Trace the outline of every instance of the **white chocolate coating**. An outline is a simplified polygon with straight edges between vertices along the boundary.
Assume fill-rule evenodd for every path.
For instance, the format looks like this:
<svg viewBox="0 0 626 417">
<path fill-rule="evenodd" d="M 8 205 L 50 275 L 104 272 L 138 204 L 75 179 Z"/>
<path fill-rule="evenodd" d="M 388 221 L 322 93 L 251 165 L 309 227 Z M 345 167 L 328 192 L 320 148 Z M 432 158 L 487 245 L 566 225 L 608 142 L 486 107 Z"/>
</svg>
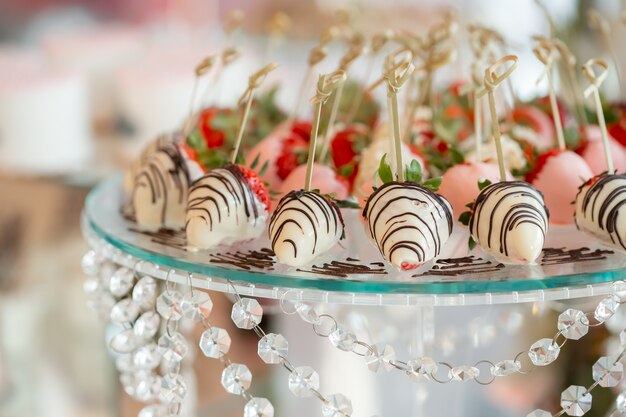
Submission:
<svg viewBox="0 0 626 417">
<path fill-rule="evenodd" d="M 613 175 L 601 174 L 584 184 L 575 198 L 575 221 L 578 228 L 584 232 L 594 237 L 604 244 L 622 251 L 626 251 L 626 175 Z"/>
<path fill-rule="evenodd" d="M 469 227 L 473 238 L 485 251 L 504 263 L 534 263 L 541 253 L 548 227 L 548 214 L 542 194 L 528 183 L 520 181 L 505 181 L 492 184 L 483 189 L 478 196 L 474 204 L 474 210 Z"/>
<path fill-rule="evenodd" d="M 308 264 L 319 255 L 329 250 L 344 237 L 344 224 L 339 208 L 317 193 L 300 190 L 291 192 L 281 199 L 270 220 L 269 227 L 269 236 L 273 250 L 279 262 L 292 266 L 300 266 Z"/>
<path fill-rule="evenodd" d="M 186 159 L 176 144 L 170 143 L 148 156 L 136 175 L 131 198 L 131 203 L 137 224 L 146 228 L 156 229 L 162 227 L 174 229 L 179 229 L 184 226 L 185 218 L 185 210 L 189 186 L 193 180 L 201 175 L 202 171 L 200 167 L 192 161 Z"/>
<path fill-rule="evenodd" d="M 424 187 L 415 183 L 389 182 L 378 188 L 369 198 L 363 212 L 366 234 L 374 242 L 385 259 L 393 265 L 404 270 L 410 270 L 438 256 L 446 242 L 452 232 L 453 224 L 452 208 L 446 199 Z"/>
<path fill-rule="evenodd" d="M 176 141 L 177 136 L 173 134 L 164 134 L 157 137 L 157 138 L 149 142 L 144 148 L 139 156 L 131 165 L 127 167 L 124 173 L 123 184 L 123 188 L 126 194 L 130 195 L 133 191 L 135 184 L 135 179 L 142 167 L 146 162 L 149 156 L 153 154 L 163 147 Z"/>
<path fill-rule="evenodd" d="M 194 249 L 210 249 L 222 243 L 228 244 L 239 241 L 254 239 L 260 236 L 264 229 L 268 215 L 268 209 L 250 188 L 246 180 L 235 165 L 229 165 L 223 168 L 214 169 L 193 183 L 189 191 L 185 226 L 188 246 Z"/>
</svg>

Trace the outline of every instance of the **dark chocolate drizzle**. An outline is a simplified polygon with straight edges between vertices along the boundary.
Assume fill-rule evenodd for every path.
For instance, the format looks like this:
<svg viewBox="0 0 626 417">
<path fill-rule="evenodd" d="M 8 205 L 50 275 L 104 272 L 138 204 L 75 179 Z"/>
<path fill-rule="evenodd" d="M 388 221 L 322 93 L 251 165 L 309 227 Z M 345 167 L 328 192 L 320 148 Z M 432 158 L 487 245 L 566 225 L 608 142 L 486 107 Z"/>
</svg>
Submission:
<svg viewBox="0 0 626 417">
<path fill-rule="evenodd" d="M 443 247 L 437 227 L 439 219 L 445 219 L 447 223 L 447 232 L 448 236 L 452 233 L 453 223 L 453 215 L 444 198 L 427 188 L 412 182 L 389 182 L 376 189 L 369 197 L 362 213 L 370 234 L 377 244 L 379 251 L 385 257 L 388 252 L 390 260 L 394 252 L 400 249 L 407 249 L 414 253 L 420 263 L 427 261 L 427 248 L 413 240 L 404 240 L 396 241 L 390 248 L 386 247 L 387 242 L 392 239 L 394 234 L 407 230 L 411 230 L 418 234 L 422 235 L 426 242 L 434 241 L 434 257 L 439 254 Z M 376 234 L 377 225 L 382 214 L 392 205 L 401 200 L 408 200 L 416 204 L 428 204 L 435 208 L 437 214 L 430 212 L 431 218 L 424 218 L 413 212 L 400 213 L 388 219 L 386 223 L 386 229 L 381 237 Z M 386 195 L 398 191 L 398 195 L 389 199 L 385 204 L 379 207 L 381 201 Z M 415 218 L 419 225 L 409 221 L 411 217 Z"/>
<path fill-rule="evenodd" d="M 542 266 L 563 264 L 602 260 L 607 259 L 607 255 L 613 254 L 614 252 L 610 250 L 598 249 L 592 250 L 586 246 L 581 248 L 574 249 L 558 248 L 544 248 L 541 263 Z"/>
<path fill-rule="evenodd" d="M 220 169 L 215 169 L 193 182 L 190 188 L 187 206 L 187 213 L 186 228 L 192 218 L 200 217 L 208 224 L 211 231 L 216 223 L 221 223 L 224 218 L 229 217 L 234 213 L 236 217 L 235 221 L 239 224 L 238 211 L 238 206 L 242 205 L 248 219 L 252 218 L 256 221 L 260 216 L 258 204 L 256 197 L 237 165 L 230 164 Z M 234 206 L 226 193 L 213 186 L 214 181 L 221 183 L 227 191 L 234 199 Z"/>
<path fill-rule="evenodd" d="M 502 269 L 506 266 L 501 263 L 495 263 L 485 259 L 472 256 L 455 258 L 438 259 L 435 264 L 428 271 L 418 274 L 412 275 L 413 277 L 434 276 L 454 276 L 494 272 Z"/>
<path fill-rule="evenodd" d="M 254 268 L 270 271 L 274 269 L 275 262 L 274 258 L 274 254 L 269 248 L 263 248 L 259 250 L 253 250 L 244 252 L 240 251 L 228 252 L 210 255 L 210 262 L 215 264 L 228 265 L 234 266 L 248 271 Z"/>
<path fill-rule="evenodd" d="M 169 142 L 161 145 L 157 145 L 158 149 L 154 153 L 147 156 L 141 168 L 135 177 L 135 183 L 132 195 L 132 201 L 134 201 L 134 197 L 137 190 L 141 188 L 149 188 L 151 197 L 151 203 L 155 204 L 160 200 L 164 201 L 161 208 L 161 223 L 164 223 L 167 211 L 168 193 L 172 188 L 177 194 L 177 199 L 179 204 L 183 204 L 187 196 L 187 191 L 190 180 L 190 175 L 187 164 L 176 143 Z M 163 162 L 158 155 L 165 155 L 171 163 L 171 167 L 164 166 Z"/>
<path fill-rule="evenodd" d="M 272 249 L 280 241 L 289 243 L 293 246 L 294 252 L 294 256 L 297 256 L 298 250 L 297 242 L 287 237 L 282 237 L 282 232 L 286 225 L 290 224 L 294 224 L 302 231 L 304 230 L 302 224 L 297 220 L 290 216 L 291 212 L 302 214 L 310 224 L 314 234 L 314 240 L 312 248 L 312 252 L 314 255 L 318 241 L 318 236 L 319 232 L 336 235 L 340 230 L 341 234 L 340 240 L 345 238 L 345 228 L 344 221 L 339 208 L 335 203 L 313 191 L 295 190 L 289 193 L 282 198 L 270 219 L 269 226 L 269 233 Z M 324 218 L 319 218 L 315 210 L 316 206 L 322 214 Z"/>
<path fill-rule="evenodd" d="M 583 198 L 582 205 L 582 213 L 598 226 L 600 230 L 606 231 L 612 243 L 626 249 L 626 236 L 620 236 L 617 226 L 619 216 L 621 208 L 626 204 L 626 175 L 622 174 L 611 174 L 603 173 L 589 180 L 590 186 Z M 600 197 L 602 190 L 610 183 L 618 180 L 622 183 L 618 186 L 602 199 Z M 575 200 L 578 200 L 580 194 L 585 187 L 582 186 Z"/>
<path fill-rule="evenodd" d="M 545 239 L 549 214 L 548 210 L 544 203 L 542 193 L 527 182 L 519 181 L 501 181 L 488 186 L 480 192 L 474 204 L 473 211 L 469 225 L 470 231 L 479 244 L 488 249 L 496 247 L 498 251 L 508 257 L 509 253 L 507 242 L 508 233 L 522 224 L 527 223 L 533 224 L 540 229 Z M 494 233 L 494 219 L 498 210 L 502 210 L 504 201 L 510 198 L 530 198 L 536 201 L 545 211 L 545 217 L 539 208 L 526 202 L 511 204 L 504 215 L 499 234 Z M 489 226 L 486 239 L 480 237 L 479 226 L 483 216 L 488 216 Z M 492 198 L 499 200 L 495 204 L 491 212 L 485 214 L 483 209 L 487 201 Z"/>
<path fill-rule="evenodd" d="M 129 228 L 130 231 L 149 237 L 152 242 L 164 245 L 165 246 L 174 247 L 179 249 L 186 250 L 186 239 L 184 231 L 180 230 L 174 230 L 170 229 L 162 228 L 157 231 L 150 231 L 142 230 L 135 228 Z"/>
<path fill-rule="evenodd" d="M 374 267 L 361 263 L 358 259 L 350 258 L 346 258 L 345 261 L 339 261 L 335 260 L 321 265 L 314 265 L 309 268 L 310 269 L 300 268 L 296 271 L 315 274 L 327 275 L 337 277 L 347 277 L 351 275 L 361 275 L 365 274 L 374 275 L 386 275 L 387 273 L 382 263 L 371 263 Z"/>
</svg>

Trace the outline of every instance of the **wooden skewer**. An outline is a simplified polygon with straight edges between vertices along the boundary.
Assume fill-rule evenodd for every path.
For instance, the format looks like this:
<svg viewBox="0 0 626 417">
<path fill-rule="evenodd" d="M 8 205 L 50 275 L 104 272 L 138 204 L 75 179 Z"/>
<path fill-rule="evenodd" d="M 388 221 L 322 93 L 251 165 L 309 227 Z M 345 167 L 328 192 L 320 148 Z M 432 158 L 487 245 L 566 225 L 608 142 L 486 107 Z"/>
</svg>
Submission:
<svg viewBox="0 0 626 417">
<path fill-rule="evenodd" d="M 553 76 L 552 74 L 554 62 L 557 56 L 555 47 L 548 41 L 544 40 L 539 40 L 533 51 L 537 59 L 545 65 L 545 75 L 548 81 L 549 97 L 556 133 L 558 146 L 560 150 L 565 150 L 566 146 L 563 132 L 563 128 L 554 87 Z M 541 81 L 542 77 L 537 81 Z"/>
<path fill-rule="evenodd" d="M 411 76 L 415 68 L 412 62 L 405 62 L 400 67 L 389 70 L 385 75 L 388 87 L 387 92 L 390 106 L 388 110 L 390 122 L 392 126 L 394 150 L 396 163 L 396 175 L 399 182 L 405 182 L 404 167 L 402 157 L 402 140 L 400 130 L 398 103 L 397 93 Z"/>
<path fill-rule="evenodd" d="M 295 106 L 293 111 L 289 119 L 290 122 L 294 121 L 297 118 L 302 101 L 303 97 L 311 79 L 315 68 L 327 55 L 327 51 L 326 47 L 322 45 L 318 45 L 311 50 L 309 55 L 308 62 L 308 67 L 303 80 L 301 84 Z"/>
<path fill-rule="evenodd" d="M 598 31 L 610 55 L 616 70 L 617 79 L 620 91 L 623 90 L 623 86 L 619 62 L 611 39 L 611 26 L 608 20 L 600 14 L 600 12 L 595 9 L 589 9 L 588 14 L 588 22 L 590 27 L 595 30 Z"/>
<path fill-rule="evenodd" d="M 496 148 L 500 177 L 500 181 L 506 181 L 506 170 L 504 164 L 504 159 L 501 141 L 501 134 L 495 101 L 495 91 L 499 84 L 509 77 L 517 67 L 518 63 L 518 57 L 513 55 L 508 55 L 499 59 L 493 64 L 485 69 L 484 80 L 484 88 L 477 93 L 480 97 L 487 94 L 489 102 L 491 117 L 492 127 Z M 507 66 L 510 65 L 501 73 L 499 73 L 500 69 Z"/>
<path fill-rule="evenodd" d="M 583 73 L 591 84 L 585 89 L 584 94 L 586 98 L 593 94 L 595 103 L 596 111 L 603 142 L 607 167 L 609 174 L 613 174 L 615 171 L 609 143 L 608 134 L 599 91 L 601 84 L 605 81 L 608 76 L 608 66 L 607 62 L 601 59 L 589 59 L 583 66 Z M 603 71 L 597 76 L 595 72 L 594 66 L 600 67 Z"/>
<path fill-rule="evenodd" d="M 214 64 L 216 60 L 216 56 L 210 56 L 205 58 L 196 66 L 195 70 L 195 74 L 191 97 L 189 107 L 189 113 L 185 125 L 183 129 L 183 137 L 185 138 L 189 135 L 194 122 L 194 117 L 193 117 L 195 101 L 197 90 L 199 78 L 210 71 Z"/>
<path fill-rule="evenodd" d="M 307 168 L 304 187 L 305 191 L 311 191 L 311 188 L 316 145 L 319 129 L 322 106 L 328 99 L 334 90 L 346 80 L 346 73 L 342 70 L 338 70 L 330 74 L 319 75 L 317 84 L 316 95 L 310 100 L 315 107 L 311 138 L 309 145 L 309 149 L 307 161 Z"/>
<path fill-rule="evenodd" d="M 244 111 L 240 123 L 237 136 L 231 158 L 231 163 L 236 163 L 238 153 L 242 140 L 246 124 L 254 97 L 254 94 L 266 78 L 269 73 L 279 66 L 275 63 L 270 63 L 249 77 L 248 86 L 246 90 L 239 100 L 240 105 L 241 104 L 245 103 Z"/>
</svg>

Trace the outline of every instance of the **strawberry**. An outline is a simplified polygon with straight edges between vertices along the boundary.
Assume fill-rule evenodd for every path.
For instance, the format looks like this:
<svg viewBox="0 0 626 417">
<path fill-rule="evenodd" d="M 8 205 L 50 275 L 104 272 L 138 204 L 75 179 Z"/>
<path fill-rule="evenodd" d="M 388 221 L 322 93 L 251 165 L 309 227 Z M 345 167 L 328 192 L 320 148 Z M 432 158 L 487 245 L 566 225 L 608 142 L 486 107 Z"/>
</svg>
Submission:
<svg viewBox="0 0 626 417">
<path fill-rule="evenodd" d="M 560 154 L 564 150 L 558 149 L 553 149 L 545 152 L 540 155 L 537 159 L 536 165 L 534 167 L 526 176 L 526 181 L 531 184 L 537 177 L 549 159 L 554 156 Z"/>
<path fill-rule="evenodd" d="M 186 143 L 183 142 L 181 145 L 181 149 L 187 158 L 196 162 L 198 162 L 198 156 L 197 151 L 190 146 Z"/>
<path fill-rule="evenodd" d="M 348 180 L 350 190 L 358 173 L 358 157 L 368 143 L 368 139 L 366 135 L 366 130 L 360 126 L 356 125 L 350 126 L 336 133 L 332 140 L 330 145 L 331 149 L 333 164 L 343 178 Z"/>
<path fill-rule="evenodd" d="M 220 148 L 223 146 L 225 139 L 225 135 L 223 131 L 213 128 L 213 121 L 218 115 L 219 108 L 211 107 L 202 111 L 199 118 L 198 126 L 206 143 L 208 149 Z"/>
<path fill-rule="evenodd" d="M 266 210 L 268 210 L 270 206 L 270 196 L 269 192 L 262 179 L 258 175 L 255 171 L 247 167 L 240 165 L 235 165 L 235 166 L 246 181 L 252 192 L 254 192 L 257 197 L 261 203 L 265 206 Z"/>
<path fill-rule="evenodd" d="M 297 135 L 303 139 L 308 143 L 310 141 L 310 137 L 312 128 L 312 122 L 308 120 L 297 120 L 292 123 L 291 132 Z"/>
<path fill-rule="evenodd" d="M 282 142 L 282 150 L 276 161 L 276 167 L 277 175 L 284 180 L 297 167 L 306 162 L 308 150 L 308 144 L 303 138 L 296 134 L 292 134 L 286 137 Z"/>
</svg>

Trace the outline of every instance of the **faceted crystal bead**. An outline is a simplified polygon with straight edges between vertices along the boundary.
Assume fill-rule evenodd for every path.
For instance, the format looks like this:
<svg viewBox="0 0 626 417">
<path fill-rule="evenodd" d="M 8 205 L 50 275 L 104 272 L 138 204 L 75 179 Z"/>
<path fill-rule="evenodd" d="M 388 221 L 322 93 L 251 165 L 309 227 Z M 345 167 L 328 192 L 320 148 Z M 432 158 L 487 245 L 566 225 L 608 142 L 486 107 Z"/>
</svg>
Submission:
<svg viewBox="0 0 626 417">
<path fill-rule="evenodd" d="M 133 354 L 133 362 L 134 366 L 138 369 L 145 370 L 151 370 L 157 368 L 159 364 L 161 359 L 161 355 L 158 348 L 156 344 L 153 343 L 137 348 Z"/>
<path fill-rule="evenodd" d="M 491 371 L 492 375 L 497 377 L 504 376 L 508 376 L 519 372 L 521 368 L 521 365 L 519 361 L 511 360 L 505 360 L 496 363 L 492 368 L 491 366 Z"/>
<path fill-rule="evenodd" d="M 351 351 L 354 347 L 356 340 L 356 336 L 351 332 L 341 327 L 339 327 L 329 335 L 329 339 L 332 345 L 339 349 L 343 351 Z"/>
<path fill-rule="evenodd" d="M 621 412 L 622 414 L 626 413 L 626 391 L 625 391 L 621 393 L 620 393 L 616 399 L 616 405 L 617 411 Z"/>
<path fill-rule="evenodd" d="M 274 417 L 274 409 L 272 404 L 266 398 L 254 397 L 245 405 L 244 412 L 244 417 Z"/>
<path fill-rule="evenodd" d="M 243 298 L 235 303 L 232 308 L 231 318 L 237 327 L 243 329 L 252 329 L 261 322 L 263 310 L 258 301 L 250 298 Z"/>
<path fill-rule="evenodd" d="M 115 365 L 117 370 L 121 373 L 128 373 L 134 371 L 134 358 L 133 354 L 126 353 L 118 355 L 115 361 Z"/>
<path fill-rule="evenodd" d="M 592 398 L 591 394 L 586 392 L 586 388 L 582 386 L 578 386 L 572 385 L 562 392 L 561 399 L 561 406 L 569 416 L 582 416 L 591 409 L 592 402 Z"/>
<path fill-rule="evenodd" d="M 157 297 L 156 306 L 157 311 L 165 320 L 179 320 L 182 316 L 182 303 L 183 295 L 178 291 L 166 291 Z"/>
<path fill-rule="evenodd" d="M 194 290 L 193 295 L 189 294 L 185 295 L 182 302 L 182 310 L 185 317 L 192 320 L 199 321 L 208 318 L 212 310 L 213 304 L 208 293 L 198 290 Z"/>
<path fill-rule="evenodd" d="M 263 337 L 258 344 L 258 355 L 266 364 L 276 364 L 280 363 L 281 357 L 286 357 L 288 353 L 288 341 L 280 334 L 276 334 L 270 333 Z"/>
<path fill-rule="evenodd" d="M 430 380 L 432 375 L 436 373 L 438 368 L 436 362 L 432 358 L 426 357 L 421 357 L 421 358 L 409 360 L 407 364 L 410 373 L 409 374 L 410 379 L 414 381 L 425 381 Z"/>
<path fill-rule="evenodd" d="M 162 360 L 160 366 L 160 368 L 162 375 L 171 374 L 178 374 L 180 373 L 181 363 L 180 361 L 168 361 Z"/>
<path fill-rule="evenodd" d="M 142 402 L 149 402 L 154 400 L 158 398 L 160 392 L 161 386 L 161 378 L 154 374 L 149 374 L 139 380 L 136 387 L 135 392 L 134 398 Z"/>
<path fill-rule="evenodd" d="M 145 407 L 139 412 L 138 417 L 168 417 L 168 410 L 166 405 L 160 404 L 154 404 Z"/>
<path fill-rule="evenodd" d="M 297 304 L 296 309 L 298 313 L 302 320 L 311 324 L 315 324 L 319 323 L 319 316 L 315 308 L 309 305 L 300 303 L 301 304 Z"/>
<path fill-rule="evenodd" d="M 199 346 L 204 355 L 211 358 L 219 359 L 220 357 L 228 352 L 231 344 L 231 339 L 226 330 L 216 327 L 212 327 L 202 333 Z"/>
<path fill-rule="evenodd" d="M 592 367 L 592 374 L 594 381 L 598 382 L 601 387 L 616 387 L 623 378 L 623 364 L 620 362 L 615 362 L 615 360 L 609 357 L 600 357 Z"/>
<path fill-rule="evenodd" d="M 102 282 L 108 284 L 111 277 L 115 272 L 118 268 L 118 266 L 113 263 L 109 261 L 106 261 L 101 264 L 98 272 L 98 276 L 101 278 Z"/>
<path fill-rule="evenodd" d="M 123 388 L 125 393 L 132 397 L 134 397 L 134 396 L 136 392 L 136 380 L 134 374 L 130 373 L 124 373 L 120 374 L 120 382 Z"/>
<path fill-rule="evenodd" d="M 544 338 L 534 343 L 531 347 L 529 351 L 529 356 L 533 364 L 537 366 L 546 366 L 550 364 L 556 360 L 560 352 L 560 348 L 553 340 L 548 338 Z"/>
<path fill-rule="evenodd" d="M 449 370 L 449 378 L 453 381 L 457 381 L 462 382 L 472 380 L 477 378 L 481 374 L 478 368 L 470 366 L 458 366 L 453 368 Z"/>
<path fill-rule="evenodd" d="M 87 278 L 83 283 L 83 292 L 86 297 L 90 299 L 93 299 L 100 296 L 104 290 L 104 289 L 99 278 L 91 276 Z"/>
<path fill-rule="evenodd" d="M 133 288 L 132 293 L 132 297 L 133 301 L 139 305 L 142 311 L 147 311 L 153 309 L 155 305 L 157 294 L 157 288 L 156 281 L 152 277 L 144 276 L 139 279 Z"/>
<path fill-rule="evenodd" d="M 161 384 L 159 397 L 162 402 L 172 403 L 173 402 L 181 402 L 184 398 L 188 389 L 186 384 L 180 375 L 172 374 L 166 374 L 161 379 Z"/>
<path fill-rule="evenodd" d="M 97 275 L 99 268 L 99 263 L 97 254 L 92 249 L 83 255 L 81 262 L 81 266 L 83 271 L 86 275 L 93 276 Z"/>
<path fill-rule="evenodd" d="M 616 281 L 612 284 L 612 288 L 613 292 L 620 302 L 626 302 L 626 281 L 620 280 L 621 281 Z"/>
<path fill-rule="evenodd" d="M 109 320 L 111 311 L 116 302 L 115 298 L 107 291 L 102 293 L 97 297 L 92 299 L 88 299 L 87 306 L 99 316 L 103 319 Z"/>
<path fill-rule="evenodd" d="M 130 353 L 135 349 L 136 345 L 136 339 L 132 329 L 126 329 L 116 335 L 112 338 L 110 342 L 110 346 L 112 350 L 118 353 Z"/>
<path fill-rule="evenodd" d="M 351 416 L 353 410 L 351 401 L 348 398 L 341 394 L 334 394 L 329 396 L 328 395 L 326 402 L 323 403 L 322 408 L 322 413 L 323 417 L 347 417 Z"/>
<path fill-rule="evenodd" d="M 558 316 L 558 330 L 568 339 L 577 340 L 584 336 L 588 333 L 589 327 L 588 319 L 582 311 L 570 308 Z"/>
<path fill-rule="evenodd" d="M 299 366 L 290 375 L 288 385 L 291 392 L 298 397 L 308 397 L 312 395 L 311 389 L 318 390 L 320 382 L 318 373 L 308 366 Z"/>
<path fill-rule="evenodd" d="M 161 336 L 158 341 L 158 349 L 162 357 L 166 361 L 180 361 L 184 358 L 188 351 L 187 343 L 184 337 L 179 332 L 175 332 L 170 335 L 167 332 Z"/>
<path fill-rule="evenodd" d="M 154 337 L 159 329 L 160 321 L 160 316 L 156 312 L 152 311 L 148 311 L 139 316 L 139 317 L 134 324 L 133 329 L 134 332 L 137 337 L 143 340 L 146 340 Z"/>
<path fill-rule="evenodd" d="M 233 363 L 224 369 L 222 374 L 221 381 L 222 385 L 226 391 L 232 394 L 240 395 L 242 392 L 250 387 L 252 379 L 252 375 L 247 366 L 240 364 Z"/>
<path fill-rule="evenodd" d="M 115 304 L 111 310 L 110 315 L 110 320 L 114 323 L 122 324 L 129 323 L 136 319 L 139 314 L 139 307 L 130 299 L 124 299 L 119 301 Z"/>
<path fill-rule="evenodd" d="M 129 293 L 133 286 L 134 280 L 134 273 L 129 268 L 122 267 L 117 269 L 111 277 L 109 281 L 109 292 L 116 297 L 122 297 Z"/>
<path fill-rule="evenodd" d="M 619 303 L 618 298 L 614 295 L 610 295 L 600 301 L 594 312 L 594 317 L 600 322 L 604 322 L 612 317 L 615 313 L 619 307 Z"/>
<path fill-rule="evenodd" d="M 546 411 L 539 409 L 538 409 L 526 415 L 528 416 L 526 417 L 552 417 L 552 414 Z"/>
<path fill-rule="evenodd" d="M 391 345 L 377 344 L 370 349 L 365 356 L 365 360 L 367 365 L 370 370 L 377 373 L 390 371 L 393 367 L 389 362 L 396 360 L 396 354 L 394 349 Z"/>
</svg>

